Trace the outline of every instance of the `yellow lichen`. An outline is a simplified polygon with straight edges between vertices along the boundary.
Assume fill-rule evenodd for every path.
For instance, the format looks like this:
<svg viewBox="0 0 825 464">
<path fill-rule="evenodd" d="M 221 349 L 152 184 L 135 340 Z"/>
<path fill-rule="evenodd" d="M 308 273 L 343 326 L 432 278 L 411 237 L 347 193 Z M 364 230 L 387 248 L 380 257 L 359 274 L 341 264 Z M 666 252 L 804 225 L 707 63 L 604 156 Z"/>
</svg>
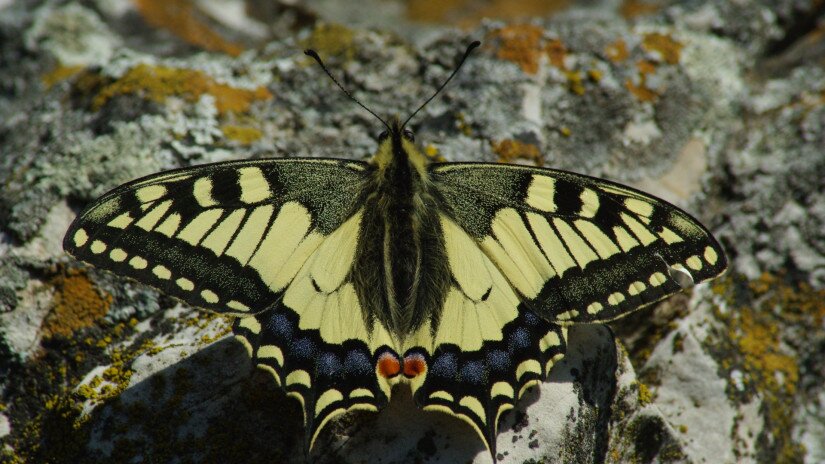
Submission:
<svg viewBox="0 0 825 464">
<path fill-rule="evenodd" d="M 630 55 L 625 41 L 621 39 L 617 39 L 617 40 L 606 46 L 604 52 L 608 59 L 615 63 L 619 63 L 627 59 Z"/>
<path fill-rule="evenodd" d="M 747 402 L 756 394 L 762 400 L 761 412 L 765 420 L 765 432 L 771 440 L 760 442 L 757 447 L 766 446 L 764 452 L 770 453 L 776 462 L 797 462 L 804 453 L 804 447 L 795 441 L 792 435 L 795 411 L 794 404 L 800 380 L 800 361 L 791 348 L 796 340 L 792 333 L 809 333 L 813 338 L 816 331 L 821 334 L 825 317 L 825 290 L 814 290 L 806 282 L 793 282 L 781 275 L 766 273 L 756 280 L 744 282 L 740 276 L 725 277 L 714 282 L 713 291 L 725 300 L 728 310 L 715 312 L 726 328 L 711 347 L 718 357 L 720 366 L 726 371 L 736 370 L 742 374 L 740 384 L 729 387 L 729 394 L 734 398 L 745 397 L 740 401 Z"/>
<path fill-rule="evenodd" d="M 355 35 L 353 31 L 345 26 L 339 24 L 329 23 L 319 23 L 313 30 L 310 36 L 301 43 L 302 47 L 313 49 L 325 57 L 334 56 L 346 60 L 352 60 L 355 54 L 355 49 L 354 45 Z"/>
<path fill-rule="evenodd" d="M 83 70 L 83 66 L 66 66 L 60 65 L 51 71 L 43 75 L 41 78 L 46 88 L 49 88 L 61 81 L 68 79 L 78 74 Z"/>
<path fill-rule="evenodd" d="M 228 139 L 238 142 L 244 145 L 248 145 L 258 140 L 262 137 L 262 133 L 260 129 L 254 127 L 242 126 L 228 124 L 221 126 L 221 130 Z"/>
<path fill-rule="evenodd" d="M 424 154 L 431 160 L 435 162 L 443 162 L 447 160 L 440 154 L 439 148 L 432 144 L 428 144 L 424 146 Z"/>
<path fill-rule="evenodd" d="M 89 327 L 107 314 L 113 297 L 100 290 L 96 289 L 83 270 L 70 270 L 54 278 L 52 282 L 55 288 L 54 301 L 54 308 L 45 319 L 42 326 L 42 330 L 45 338 L 56 336 L 69 337 L 77 330 Z"/>
<path fill-rule="evenodd" d="M 649 388 L 644 383 L 638 382 L 638 400 L 640 406 L 644 406 L 650 404 L 653 400 L 653 396 Z"/>
<path fill-rule="evenodd" d="M 204 94 L 212 95 L 215 99 L 215 104 L 219 114 L 247 112 L 253 102 L 270 99 L 273 95 L 264 87 L 249 89 L 238 88 L 220 83 L 201 71 L 143 64 L 139 64 L 128 71 L 120 78 L 112 82 L 99 85 L 92 101 L 92 109 L 99 109 L 112 98 L 118 95 L 137 95 L 145 99 L 162 103 L 168 98 L 174 96 L 194 103 Z"/>
<path fill-rule="evenodd" d="M 539 149 L 535 144 L 526 143 L 513 139 L 507 139 L 492 143 L 492 149 L 498 156 L 498 162 L 510 163 L 518 159 L 530 160 L 538 166 L 543 165 L 543 159 Z"/>
<path fill-rule="evenodd" d="M 149 25 L 166 30 L 188 43 L 207 50 L 221 52 L 233 56 L 239 55 L 243 50 L 242 46 L 224 38 L 210 27 L 208 23 L 207 15 L 196 7 L 197 3 L 191 0 L 176 0 L 172 1 L 160 0 L 134 0 L 137 10 Z"/>
<path fill-rule="evenodd" d="M 677 41 L 668 35 L 659 33 L 648 33 L 643 36 L 642 46 L 645 50 L 658 53 L 663 61 L 668 64 L 673 65 L 679 63 L 681 49 L 683 48 L 683 44 Z"/>
</svg>

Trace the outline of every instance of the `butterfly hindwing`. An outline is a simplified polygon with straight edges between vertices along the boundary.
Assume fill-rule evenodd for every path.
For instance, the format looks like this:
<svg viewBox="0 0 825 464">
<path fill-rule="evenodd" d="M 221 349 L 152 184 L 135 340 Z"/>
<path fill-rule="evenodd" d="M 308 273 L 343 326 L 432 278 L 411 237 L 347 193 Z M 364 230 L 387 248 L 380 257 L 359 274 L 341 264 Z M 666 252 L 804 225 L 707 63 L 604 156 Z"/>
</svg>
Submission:
<svg viewBox="0 0 825 464">
<path fill-rule="evenodd" d="M 97 266 L 153 286 L 194 306 L 220 312 L 243 314 L 267 308 L 283 291 L 312 251 L 353 213 L 366 167 L 361 163 L 339 160 L 279 159 L 224 163 L 181 169 L 136 180 L 107 193 L 87 208 L 72 224 L 64 240 L 64 249 L 76 257 Z"/>
<path fill-rule="evenodd" d="M 713 236 L 697 221 L 676 207 L 639 191 L 607 181 L 563 171 L 498 164 L 445 163 L 430 165 L 430 175 L 459 225 L 477 240 L 530 308 L 543 318 L 560 323 L 609 321 L 681 290 L 680 277 L 697 283 L 719 275 L 726 267 L 725 255 Z"/>
<path fill-rule="evenodd" d="M 544 380 L 551 367 L 563 356 L 566 348 L 566 328 L 542 319 L 524 306 L 522 300 L 493 261 L 482 250 L 479 244 L 445 213 L 439 215 L 440 229 L 446 258 L 449 262 L 451 282 L 436 325 L 424 325 L 407 342 L 406 361 L 420 356 L 428 368 L 411 382 L 416 403 L 425 409 L 447 412 L 467 422 L 474 428 L 490 451 L 495 453 L 495 439 L 501 414 L 514 406 L 527 388 Z"/>
<path fill-rule="evenodd" d="M 389 350 L 394 343 L 385 328 L 378 322 L 365 318 L 352 279 L 352 270 L 361 235 L 361 224 L 364 211 L 362 207 L 330 234 L 317 238 L 319 243 L 297 269 L 294 277 L 285 288 L 281 297 L 262 313 L 238 319 L 233 328 L 236 337 L 244 343 L 257 366 L 271 373 L 278 384 L 301 403 L 304 415 L 307 445 L 310 450 L 324 426 L 336 416 L 355 409 L 376 411 L 386 404 L 390 396 L 390 387 L 385 377 L 377 375 L 375 366 L 380 352 Z"/>
</svg>

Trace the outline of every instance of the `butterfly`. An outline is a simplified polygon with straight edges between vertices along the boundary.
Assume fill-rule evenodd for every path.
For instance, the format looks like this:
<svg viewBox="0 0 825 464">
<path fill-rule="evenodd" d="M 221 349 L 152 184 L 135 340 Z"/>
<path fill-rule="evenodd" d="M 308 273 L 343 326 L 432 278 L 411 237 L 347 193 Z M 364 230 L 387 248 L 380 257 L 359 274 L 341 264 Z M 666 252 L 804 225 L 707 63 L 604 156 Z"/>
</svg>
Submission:
<svg viewBox="0 0 825 464">
<path fill-rule="evenodd" d="M 163 172 L 121 185 L 90 204 L 71 224 L 63 248 L 78 259 L 144 283 L 195 307 L 237 316 L 232 329 L 258 367 L 271 373 L 277 384 L 301 403 L 310 451 L 326 423 L 351 410 L 378 411 L 388 404 L 395 384 L 408 384 L 419 407 L 453 414 L 472 426 L 494 457 L 499 420 L 531 386 L 541 383 L 565 353 L 569 325 L 608 322 L 680 291 L 687 280 L 696 283 L 718 276 L 727 268 L 725 253 L 710 232 L 690 215 L 661 199 L 616 183 L 566 171 L 507 164 L 432 162 L 416 145 L 406 122 L 392 119 L 378 139 L 378 149 L 371 160 L 292 158 L 223 162 Z M 307 51 L 350 98 L 313 51 Z M 462 63 L 479 42 L 473 42 L 461 59 Z"/>
</svg>

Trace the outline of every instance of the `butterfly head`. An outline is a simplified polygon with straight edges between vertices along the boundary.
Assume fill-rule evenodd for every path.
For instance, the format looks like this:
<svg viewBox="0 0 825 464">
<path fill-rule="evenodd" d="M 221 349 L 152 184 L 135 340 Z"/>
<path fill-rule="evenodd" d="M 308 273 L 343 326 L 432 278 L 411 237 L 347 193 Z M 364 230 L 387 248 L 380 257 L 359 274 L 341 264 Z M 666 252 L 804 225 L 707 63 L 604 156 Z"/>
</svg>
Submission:
<svg viewBox="0 0 825 464">
<path fill-rule="evenodd" d="M 409 162 L 418 170 L 422 172 L 428 160 L 416 146 L 414 134 L 412 130 L 404 126 L 397 117 L 393 117 L 390 121 L 386 129 L 378 135 L 378 139 L 379 147 L 373 161 L 379 168 L 384 168 L 388 166 L 392 163 L 405 162 Z"/>
</svg>

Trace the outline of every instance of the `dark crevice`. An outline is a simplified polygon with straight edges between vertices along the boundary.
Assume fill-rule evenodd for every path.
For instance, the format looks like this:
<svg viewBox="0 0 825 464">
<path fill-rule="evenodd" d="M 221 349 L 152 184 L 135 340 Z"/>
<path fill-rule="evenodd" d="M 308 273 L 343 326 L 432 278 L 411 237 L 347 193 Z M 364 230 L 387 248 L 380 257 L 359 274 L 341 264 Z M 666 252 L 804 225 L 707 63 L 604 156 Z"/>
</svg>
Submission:
<svg viewBox="0 0 825 464">
<path fill-rule="evenodd" d="M 818 2 L 814 2 L 810 9 L 795 9 L 785 29 L 785 36 L 780 39 L 768 43 L 765 52 L 765 57 L 770 58 L 778 56 L 788 50 L 802 38 L 816 29 L 819 22 L 825 13 L 825 0 Z"/>
</svg>

